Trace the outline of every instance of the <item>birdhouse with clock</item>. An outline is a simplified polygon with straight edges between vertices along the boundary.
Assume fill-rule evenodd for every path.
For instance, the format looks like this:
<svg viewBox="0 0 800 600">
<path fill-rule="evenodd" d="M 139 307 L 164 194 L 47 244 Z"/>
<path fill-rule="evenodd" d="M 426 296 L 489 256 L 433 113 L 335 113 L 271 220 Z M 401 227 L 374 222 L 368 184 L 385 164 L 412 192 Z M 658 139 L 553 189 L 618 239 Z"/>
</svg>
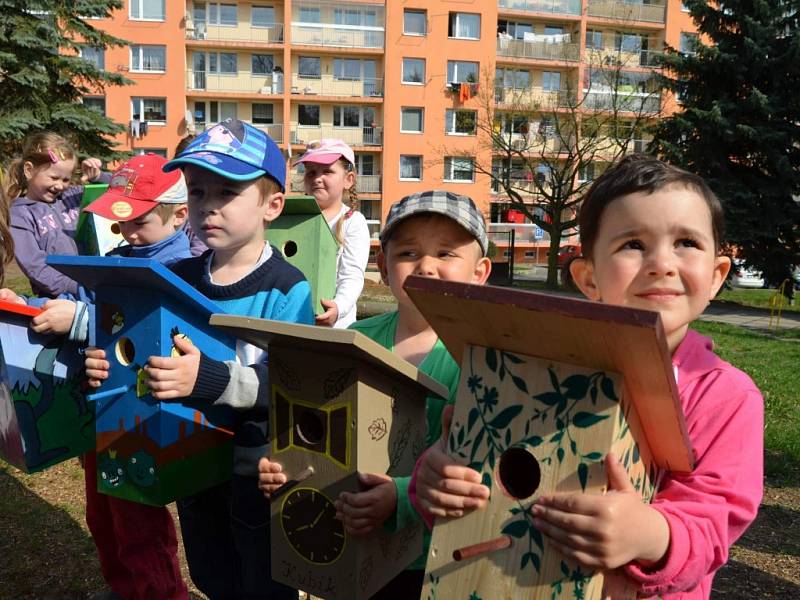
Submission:
<svg viewBox="0 0 800 600">
<path fill-rule="evenodd" d="M 270 424 L 271 457 L 281 464 L 289 480 L 271 500 L 272 578 L 325 599 L 357 600 L 371 596 L 422 554 L 422 525 L 412 526 L 391 534 L 382 527 L 365 537 L 351 537 L 335 517 L 334 502 L 342 491 L 359 492 L 358 472 L 382 473 L 391 476 L 409 476 L 424 446 L 426 416 L 424 399 L 431 394 L 446 397 L 447 389 L 360 332 L 214 314 L 211 324 L 242 340 L 269 348 L 269 378 L 271 391 Z"/>
</svg>

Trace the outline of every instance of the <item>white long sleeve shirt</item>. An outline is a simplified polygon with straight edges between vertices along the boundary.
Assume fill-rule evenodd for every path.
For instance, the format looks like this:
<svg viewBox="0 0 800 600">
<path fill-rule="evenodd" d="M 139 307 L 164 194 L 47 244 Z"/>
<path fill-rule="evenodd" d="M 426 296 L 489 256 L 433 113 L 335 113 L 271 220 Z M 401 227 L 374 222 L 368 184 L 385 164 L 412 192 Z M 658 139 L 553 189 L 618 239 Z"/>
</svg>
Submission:
<svg viewBox="0 0 800 600">
<path fill-rule="evenodd" d="M 346 328 L 356 320 L 357 301 L 363 289 L 366 268 L 369 257 L 370 243 L 369 231 L 365 218 L 362 213 L 355 211 L 346 216 L 351 210 L 345 204 L 337 215 L 327 223 L 335 235 L 338 221 L 344 217 L 342 228 L 342 241 L 337 254 L 337 260 L 336 291 L 333 299 L 337 306 L 339 315 L 334 327 L 339 328 Z"/>
</svg>

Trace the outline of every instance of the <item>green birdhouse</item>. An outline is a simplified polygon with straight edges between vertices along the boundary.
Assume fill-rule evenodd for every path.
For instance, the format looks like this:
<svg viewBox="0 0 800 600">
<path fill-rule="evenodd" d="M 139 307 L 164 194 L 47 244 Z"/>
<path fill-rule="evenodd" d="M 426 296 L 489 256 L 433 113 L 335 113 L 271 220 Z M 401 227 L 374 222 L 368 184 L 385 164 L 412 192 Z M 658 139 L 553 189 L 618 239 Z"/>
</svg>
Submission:
<svg viewBox="0 0 800 600">
<path fill-rule="evenodd" d="M 324 312 L 320 300 L 334 298 L 336 283 L 336 262 L 339 245 L 313 197 L 309 196 L 290 196 L 285 198 L 285 205 L 280 217 L 271 223 L 266 232 L 266 239 L 282 253 L 288 262 L 299 269 L 309 282 L 312 293 L 312 302 L 316 315 Z"/>
<path fill-rule="evenodd" d="M 108 190 L 108 184 L 85 184 L 81 204 L 81 210 L 76 231 L 76 240 L 82 248 L 82 254 L 103 256 L 120 245 L 125 243 L 116 222 L 92 213 L 84 211 L 87 206 Z"/>
</svg>

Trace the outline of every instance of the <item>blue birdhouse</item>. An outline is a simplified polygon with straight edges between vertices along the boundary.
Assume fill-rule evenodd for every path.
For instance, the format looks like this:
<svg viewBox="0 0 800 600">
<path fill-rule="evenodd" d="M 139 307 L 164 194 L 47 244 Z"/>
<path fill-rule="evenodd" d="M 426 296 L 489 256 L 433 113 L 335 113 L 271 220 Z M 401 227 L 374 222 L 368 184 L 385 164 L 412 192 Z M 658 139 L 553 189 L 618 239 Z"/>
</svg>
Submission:
<svg viewBox="0 0 800 600">
<path fill-rule="evenodd" d="M 48 264 L 94 291 L 96 296 L 96 346 L 105 350 L 110 366 L 109 377 L 95 394 L 88 396 L 96 405 L 96 420 L 99 490 L 107 494 L 151 505 L 164 505 L 229 479 L 232 463 L 232 433 L 233 413 L 225 407 L 201 406 L 181 402 L 156 400 L 150 393 L 143 368 L 151 356 L 180 356 L 172 341 L 175 336 L 185 336 L 203 353 L 215 360 L 234 360 L 236 340 L 208 325 L 210 314 L 222 312 L 220 308 L 157 261 L 138 258 L 49 256 Z"/>
</svg>

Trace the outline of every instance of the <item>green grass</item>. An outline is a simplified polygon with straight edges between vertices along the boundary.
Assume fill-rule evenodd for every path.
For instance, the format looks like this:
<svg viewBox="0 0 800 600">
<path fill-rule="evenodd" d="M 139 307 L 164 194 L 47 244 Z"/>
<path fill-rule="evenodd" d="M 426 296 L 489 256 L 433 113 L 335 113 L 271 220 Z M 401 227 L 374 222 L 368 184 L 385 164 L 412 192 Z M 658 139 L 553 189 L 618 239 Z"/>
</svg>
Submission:
<svg viewBox="0 0 800 600">
<path fill-rule="evenodd" d="M 771 307 L 770 300 L 775 294 L 775 289 L 746 289 L 734 288 L 724 290 L 717 296 L 717 300 L 732 302 L 745 306 L 770 309 Z M 800 312 L 800 302 L 796 298 L 794 306 L 789 306 L 785 302 L 782 311 Z"/>
<path fill-rule="evenodd" d="M 797 485 L 800 481 L 800 411 L 798 404 L 800 393 L 797 371 L 800 364 L 800 331 L 781 332 L 777 337 L 725 324 L 695 321 L 691 327 L 714 340 L 716 352 L 724 359 L 745 372 L 751 377 L 762 392 L 765 403 L 765 471 L 772 481 L 781 485 Z"/>
</svg>

